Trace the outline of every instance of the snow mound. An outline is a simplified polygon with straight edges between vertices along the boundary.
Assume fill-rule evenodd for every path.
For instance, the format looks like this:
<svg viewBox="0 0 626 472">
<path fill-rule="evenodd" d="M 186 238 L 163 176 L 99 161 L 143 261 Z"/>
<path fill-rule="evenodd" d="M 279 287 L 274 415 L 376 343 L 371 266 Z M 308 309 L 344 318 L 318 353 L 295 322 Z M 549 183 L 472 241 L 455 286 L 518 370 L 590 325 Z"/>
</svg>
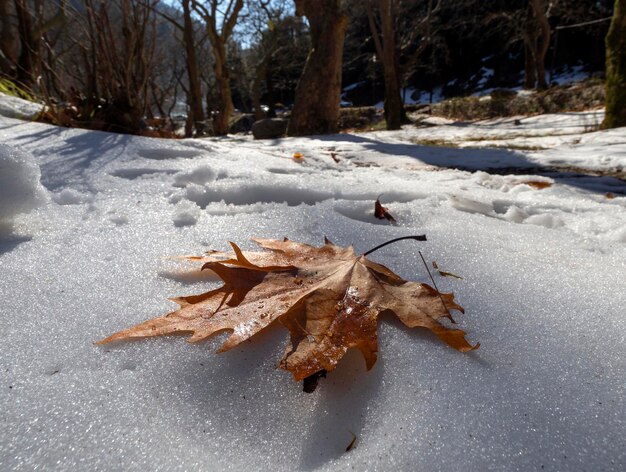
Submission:
<svg viewBox="0 0 626 472">
<path fill-rule="evenodd" d="M 35 103 L 16 97 L 10 96 L 0 92 L 0 115 L 12 118 L 32 120 L 42 110 L 43 106 L 40 104 Z"/>
<path fill-rule="evenodd" d="M 180 201 L 177 206 L 175 212 L 173 216 L 173 220 L 174 226 L 179 227 L 192 226 L 196 224 L 201 215 L 200 208 L 196 205 L 192 203 L 184 201 Z"/>
<path fill-rule="evenodd" d="M 46 202 L 48 198 L 47 192 L 40 182 L 41 172 L 39 167 L 30 153 L 14 148 L 4 144 L 0 144 L 0 239 L 12 233 L 14 224 L 14 217 L 22 213 L 26 213 Z"/>
<path fill-rule="evenodd" d="M 174 187 L 185 187 L 189 184 L 194 184 L 203 185 L 216 179 L 216 174 L 213 169 L 208 166 L 201 166 L 189 172 L 180 173 L 174 176 Z"/>
<path fill-rule="evenodd" d="M 78 190 L 70 188 L 66 188 L 58 192 L 53 194 L 52 197 L 53 201 L 60 205 L 74 205 L 91 202 L 92 200 L 92 195 L 78 191 Z"/>
</svg>

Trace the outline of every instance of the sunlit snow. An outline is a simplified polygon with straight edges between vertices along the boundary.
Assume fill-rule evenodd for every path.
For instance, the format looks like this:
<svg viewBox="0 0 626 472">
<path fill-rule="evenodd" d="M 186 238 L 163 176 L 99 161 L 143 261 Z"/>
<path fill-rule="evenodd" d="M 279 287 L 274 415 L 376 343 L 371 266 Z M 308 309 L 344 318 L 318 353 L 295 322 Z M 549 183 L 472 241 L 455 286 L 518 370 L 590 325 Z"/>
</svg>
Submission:
<svg viewBox="0 0 626 472">
<path fill-rule="evenodd" d="M 246 136 L 170 141 L 55 127 L 0 116 L 0 220 L 11 222 L 0 236 L 0 470 L 122 470 L 126 471 L 293 470 L 581 471 L 626 469 L 626 315 L 626 130 L 593 131 L 603 113 L 585 112 L 461 124 L 455 123 L 397 131 L 255 141 Z M 455 318 L 479 349 L 466 355 L 455 351 L 424 331 L 406 329 L 390 315 L 379 323 L 379 362 L 367 373 L 360 353 L 351 351 L 311 395 L 276 365 L 288 342 L 288 331 L 276 324 L 228 353 L 213 354 L 225 335 L 201 345 L 187 344 L 181 336 L 100 347 L 93 343 L 119 330 L 176 308 L 166 298 L 205 291 L 220 284 L 208 274 L 185 275 L 183 262 L 170 256 L 229 249 L 228 240 L 252 250 L 251 237 L 284 238 L 322 245 L 324 237 L 362 253 L 392 238 L 426 233 L 428 242 L 402 241 L 368 256 L 408 279 L 431 283 L 418 253 L 464 279 L 434 277 L 440 290 L 453 291 L 466 313 Z M 378 197 L 398 221 L 395 226 L 373 218 L 374 201 Z M 531 180 L 552 184 L 539 190 L 527 184 Z M 291 159 L 295 151 L 305 155 L 300 163 Z M 358 439 L 350 452 L 344 452 L 355 434 Z"/>
</svg>

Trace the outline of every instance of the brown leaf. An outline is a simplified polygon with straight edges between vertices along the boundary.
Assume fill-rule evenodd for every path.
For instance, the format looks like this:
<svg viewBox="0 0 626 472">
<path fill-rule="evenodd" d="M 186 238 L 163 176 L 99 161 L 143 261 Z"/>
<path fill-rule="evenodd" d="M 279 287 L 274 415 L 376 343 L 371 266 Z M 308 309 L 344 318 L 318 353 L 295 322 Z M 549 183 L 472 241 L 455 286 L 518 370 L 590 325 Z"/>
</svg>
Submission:
<svg viewBox="0 0 626 472">
<path fill-rule="evenodd" d="M 277 321 L 291 333 L 291 342 L 279 366 L 291 372 L 297 381 L 314 376 L 315 380 L 327 371 L 332 371 L 349 348 L 356 347 L 362 352 L 369 370 L 377 359 L 377 319 L 380 312 L 391 311 L 408 327 L 427 328 L 451 347 L 464 352 L 477 348 L 468 343 L 462 330 L 449 328 L 439 322 L 442 317 L 452 320 L 449 310 L 463 311 L 451 294 L 440 293 L 429 285 L 404 280 L 387 268 L 355 254 L 352 247 L 342 248 L 327 241 L 321 248 L 290 241 L 255 239 L 256 243 L 265 250 L 243 252 L 232 242 L 233 254 L 213 252 L 202 258 L 203 268 L 214 271 L 224 283 L 221 287 L 202 294 L 172 299 L 181 307 L 177 310 L 109 336 L 97 344 L 127 339 L 175 334 L 191 334 L 190 342 L 200 342 L 219 332 L 231 331 L 219 351 L 229 350 Z"/>
<path fill-rule="evenodd" d="M 613 199 L 615 198 L 615 194 L 611 192 L 607 192 L 605 195 L 605 198 L 609 199 Z"/>
<path fill-rule="evenodd" d="M 528 181 L 524 181 L 520 183 L 525 184 L 533 188 L 538 190 L 547 188 L 553 185 L 552 184 L 551 182 L 543 181 L 534 181 L 530 180 Z"/>
<path fill-rule="evenodd" d="M 432 261 L 432 265 L 435 270 L 437 270 L 437 271 L 440 276 L 447 277 L 451 277 L 459 279 L 463 279 L 463 277 L 457 275 L 450 272 L 443 271 L 440 269 L 435 261 Z"/>
<path fill-rule="evenodd" d="M 383 206 L 382 205 L 380 201 L 380 197 L 378 197 L 375 202 L 375 206 L 374 213 L 375 217 L 379 219 L 386 219 L 391 222 L 395 222 L 396 221 L 394 217 L 389 213 L 387 208 Z"/>
</svg>

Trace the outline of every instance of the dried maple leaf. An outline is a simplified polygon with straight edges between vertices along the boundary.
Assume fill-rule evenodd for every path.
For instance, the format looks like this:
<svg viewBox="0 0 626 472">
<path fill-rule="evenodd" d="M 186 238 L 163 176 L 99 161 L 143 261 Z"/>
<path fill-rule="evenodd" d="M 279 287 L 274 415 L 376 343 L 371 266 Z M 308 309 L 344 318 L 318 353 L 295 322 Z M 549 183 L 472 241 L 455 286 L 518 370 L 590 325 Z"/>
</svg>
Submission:
<svg viewBox="0 0 626 472">
<path fill-rule="evenodd" d="M 379 219 L 386 219 L 391 222 L 396 222 L 395 218 L 389 213 L 387 208 L 382 205 L 380 201 L 380 197 L 378 197 L 375 202 L 374 216 Z"/>
<path fill-rule="evenodd" d="M 191 334 L 190 342 L 202 341 L 214 334 L 226 330 L 232 331 L 219 350 L 229 350 L 275 322 L 281 322 L 291 333 L 291 342 L 280 364 L 298 380 L 332 371 L 349 348 L 356 347 L 363 353 L 368 370 L 377 359 L 377 319 L 380 312 L 391 311 L 407 326 L 427 328 L 452 347 L 461 351 L 468 351 L 477 347 L 468 343 L 462 330 L 449 328 L 438 322 L 442 317 L 452 320 L 449 310 L 464 311 L 454 300 L 453 295 L 441 293 L 428 285 L 404 280 L 385 267 L 355 254 L 352 247 L 342 248 L 327 241 L 321 248 L 286 240 L 254 239 L 265 251 L 243 252 L 232 242 L 233 254 L 212 252 L 202 258 L 203 269 L 212 269 L 223 281 L 225 285 L 203 294 L 172 299 L 181 306 L 178 310 L 117 333 L 99 342 L 103 344 L 113 341 L 178 333 Z M 424 240 L 423 235 L 412 239 Z"/>
</svg>

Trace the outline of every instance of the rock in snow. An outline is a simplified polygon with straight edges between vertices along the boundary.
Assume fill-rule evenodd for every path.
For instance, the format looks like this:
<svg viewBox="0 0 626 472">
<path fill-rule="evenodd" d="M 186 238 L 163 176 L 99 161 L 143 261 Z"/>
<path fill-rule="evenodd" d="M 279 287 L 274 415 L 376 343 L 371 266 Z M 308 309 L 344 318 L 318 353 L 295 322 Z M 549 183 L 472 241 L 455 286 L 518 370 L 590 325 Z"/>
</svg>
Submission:
<svg viewBox="0 0 626 472">
<path fill-rule="evenodd" d="M 288 121 L 283 119 L 273 118 L 275 119 L 265 119 L 255 122 L 252 126 L 252 132 L 255 139 L 275 139 L 284 136 L 287 129 Z"/>
</svg>

